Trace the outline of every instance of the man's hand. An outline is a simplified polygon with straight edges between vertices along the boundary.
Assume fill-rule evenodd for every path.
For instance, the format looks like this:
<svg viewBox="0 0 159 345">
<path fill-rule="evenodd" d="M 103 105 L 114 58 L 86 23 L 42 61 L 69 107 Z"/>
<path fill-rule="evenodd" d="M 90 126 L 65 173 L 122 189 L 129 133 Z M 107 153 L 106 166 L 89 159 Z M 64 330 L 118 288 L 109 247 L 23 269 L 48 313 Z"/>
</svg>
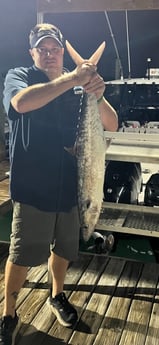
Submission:
<svg viewBox="0 0 159 345">
<path fill-rule="evenodd" d="M 91 93 L 95 94 L 97 99 L 98 99 L 104 94 L 105 88 L 105 84 L 103 79 L 98 73 L 94 73 L 94 74 L 90 80 L 85 86 L 84 84 L 84 91 L 87 93 Z"/>
<path fill-rule="evenodd" d="M 87 60 L 86 59 L 83 63 L 78 66 L 77 67 L 73 72 L 75 77 L 76 83 L 76 85 L 80 85 L 83 86 L 85 92 L 88 93 L 93 93 L 95 94 L 97 99 L 98 99 L 104 94 L 105 88 L 105 84 L 103 79 L 97 72 L 97 67 Z"/>
<path fill-rule="evenodd" d="M 84 87 L 90 82 L 94 75 L 96 75 L 96 71 L 97 67 L 88 61 L 86 59 L 82 64 L 78 65 L 74 71 L 73 71 L 76 82 L 76 85 L 80 85 Z"/>
</svg>

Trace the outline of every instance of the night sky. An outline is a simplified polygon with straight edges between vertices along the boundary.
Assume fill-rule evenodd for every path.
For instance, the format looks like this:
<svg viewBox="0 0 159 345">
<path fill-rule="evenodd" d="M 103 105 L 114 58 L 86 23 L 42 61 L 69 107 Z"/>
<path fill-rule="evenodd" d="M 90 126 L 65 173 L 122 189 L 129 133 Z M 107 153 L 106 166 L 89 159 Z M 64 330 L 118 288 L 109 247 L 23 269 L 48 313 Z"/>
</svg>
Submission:
<svg viewBox="0 0 159 345">
<path fill-rule="evenodd" d="M 105 40 L 107 47 L 98 65 L 99 71 L 106 81 L 115 79 L 115 66 L 116 54 L 107 20 L 104 12 L 95 13 L 83 13 L 59 14 L 46 15 L 44 20 L 53 23 L 61 28 L 66 39 L 68 39 L 84 58 L 88 58 L 103 40 Z M 0 56 L 0 70 L 1 74 L 5 74 L 8 69 L 15 66 L 30 65 L 32 61 L 28 53 L 28 37 L 30 30 L 36 23 L 36 0 L 31 0 L 26 1 L 22 0 L 1 0 L 0 15 L 0 45 L 1 49 Z M 130 62 L 131 78 L 145 77 L 147 66 L 147 58 L 151 57 L 151 67 L 159 67 L 159 10 L 152 11 L 128 11 L 128 21 L 130 52 Z M 126 16 L 124 11 L 119 11 L 115 12 L 108 12 L 109 19 L 123 69 L 124 78 L 128 78 L 128 51 L 126 29 Z M 65 57 L 65 66 L 73 70 L 74 65 L 66 52 Z"/>
</svg>

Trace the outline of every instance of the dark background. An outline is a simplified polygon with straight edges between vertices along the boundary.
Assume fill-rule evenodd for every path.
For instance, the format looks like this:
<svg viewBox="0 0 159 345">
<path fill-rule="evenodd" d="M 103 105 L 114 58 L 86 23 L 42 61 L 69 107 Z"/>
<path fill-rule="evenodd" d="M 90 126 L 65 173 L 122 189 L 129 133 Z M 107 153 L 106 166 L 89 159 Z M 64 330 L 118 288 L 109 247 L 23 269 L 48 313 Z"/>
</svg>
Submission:
<svg viewBox="0 0 159 345">
<path fill-rule="evenodd" d="M 115 66 L 116 54 L 107 21 L 104 12 L 93 12 L 91 13 L 83 12 L 81 13 L 52 14 L 45 15 L 44 21 L 51 22 L 60 27 L 64 35 L 80 53 L 83 57 L 88 58 L 103 40 L 105 40 L 107 47 L 98 65 L 99 71 L 106 81 L 115 79 Z M 1 74 L 5 74 L 9 67 L 28 65 L 32 63 L 31 59 L 28 53 L 28 37 L 30 30 L 36 23 L 37 17 L 36 4 L 36 0 L 1 0 L 0 7 L 0 70 Z M 151 58 L 151 67 L 159 67 L 159 10 L 129 11 L 128 15 L 130 54 L 131 78 L 145 77 L 147 66 L 147 58 Z M 118 49 L 121 62 L 123 69 L 124 78 L 128 78 L 128 57 L 125 15 L 125 11 L 119 11 L 115 12 L 108 12 L 109 19 L 116 44 Z M 74 66 L 66 52 L 65 57 L 65 65 L 72 70 Z"/>
</svg>

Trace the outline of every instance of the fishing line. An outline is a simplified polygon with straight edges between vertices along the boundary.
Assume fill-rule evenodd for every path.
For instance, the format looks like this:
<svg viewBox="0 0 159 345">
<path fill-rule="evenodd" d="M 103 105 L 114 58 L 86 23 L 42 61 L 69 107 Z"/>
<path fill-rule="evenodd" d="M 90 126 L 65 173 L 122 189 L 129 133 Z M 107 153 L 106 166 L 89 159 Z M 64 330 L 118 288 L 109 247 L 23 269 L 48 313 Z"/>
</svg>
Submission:
<svg viewBox="0 0 159 345">
<path fill-rule="evenodd" d="M 73 90 L 74 90 L 74 94 L 76 95 L 80 94 L 81 95 L 79 104 L 78 119 L 77 129 L 76 136 L 77 138 L 78 133 L 79 123 L 81 118 L 82 108 L 84 95 L 84 91 L 82 86 L 75 86 Z"/>
</svg>

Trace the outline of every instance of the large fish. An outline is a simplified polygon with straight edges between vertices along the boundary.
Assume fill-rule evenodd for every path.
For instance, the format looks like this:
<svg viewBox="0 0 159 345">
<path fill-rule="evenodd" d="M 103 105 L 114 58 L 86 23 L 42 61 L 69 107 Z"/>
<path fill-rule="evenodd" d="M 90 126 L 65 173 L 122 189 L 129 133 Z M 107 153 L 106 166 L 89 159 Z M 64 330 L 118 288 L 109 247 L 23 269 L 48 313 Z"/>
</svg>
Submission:
<svg viewBox="0 0 159 345">
<path fill-rule="evenodd" d="M 103 189 L 105 170 L 105 155 L 108 144 L 105 139 L 103 126 L 100 117 L 96 97 L 92 94 L 84 94 L 84 105 L 82 109 L 79 121 L 77 137 L 75 147 L 75 153 L 77 158 L 78 178 L 78 202 L 82 237 L 87 242 L 94 231 L 99 218 L 103 199 Z M 66 42 L 66 46 L 70 55 L 77 65 L 84 61 L 82 57 L 78 54 L 70 44 L 71 43 Z M 90 61 L 96 65 L 106 45 L 102 44 L 92 56 L 89 60 Z"/>
</svg>

